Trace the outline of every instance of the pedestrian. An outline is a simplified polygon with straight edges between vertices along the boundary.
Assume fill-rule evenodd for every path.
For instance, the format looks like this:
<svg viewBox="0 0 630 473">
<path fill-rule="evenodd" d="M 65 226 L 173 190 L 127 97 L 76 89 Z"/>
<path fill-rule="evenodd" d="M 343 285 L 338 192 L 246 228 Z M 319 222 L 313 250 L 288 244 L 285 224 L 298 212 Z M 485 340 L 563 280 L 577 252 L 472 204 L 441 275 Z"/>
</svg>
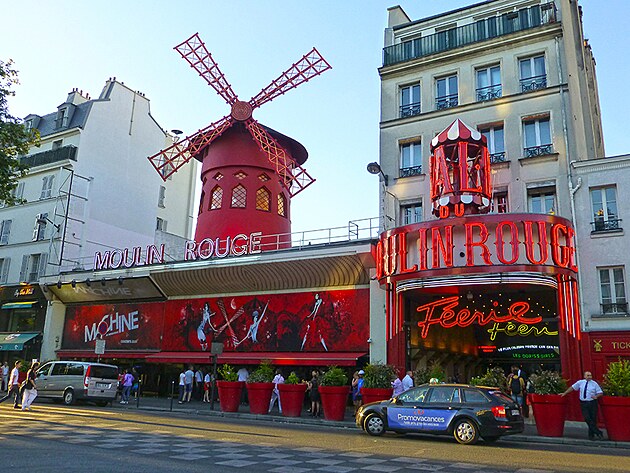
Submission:
<svg viewBox="0 0 630 473">
<path fill-rule="evenodd" d="M 22 411 L 27 410 L 31 410 L 31 405 L 34 400 L 37 396 L 36 382 L 37 370 L 39 366 L 39 362 L 33 361 L 31 366 L 27 373 L 26 381 L 25 379 L 24 384 L 24 389 L 22 401 Z"/>
<path fill-rule="evenodd" d="M 310 399 L 311 403 L 311 415 L 314 417 L 319 417 L 321 409 L 321 397 L 319 391 L 319 383 L 318 374 L 317 370 L 312 370 L 312 377 L 308 384 L 309 394 Z"/>
<path fill-rule="evenodd" d="M 362 394 L 361 389 L 363 386 L 363 381 L 364 370 L 359 370 L 353 374 L 353 379 L 351 384 L 352 388 L 352 399 L 354 407 L 354 415 L 356 416 L 357 412 L 359 408 L 362 404 Z"/>
<path fill-rule="evenodd" d="M 514 402 L 518 404 L 518 405 L 522 412 L 524 408 L 524 393 L 526 388 L 525 381 L 520 374 L 520 370 L 516 366 L 512 366 L 512 370 L 507 379 L 507 387 L 511 397 Z"/>
<path fill-rule="evenodd" d="M 195 399 L 200 401 L 202 400 L 203 392 L 204 380 L 203 382 L 204 377 L 204 373 L 201 369 L 197 369 L 194 374 L 194 383 Z"/>
<path fill-rule="evenodd" d="M 201 401 L 209 403 L 210 401 L 209 397 L 212 380 L 210 375 L 210 371 L 205 374 L 203 386 L 204 393 L 203 398 L 203 400 Z"/>
<path fill-rule="evenodd" d="M 402 380 L 396 375 L 393 380 L 391 384 L 392 384 L 393 391 L 392 396 L 395 397 L 404 392 L 404 388 L 402 382 Z"/>
<path fill-rule="evenodd" d="M 1 390 L 4 391 L 8 391 L 8 383 L 9 367 L 7 362 L 5 361 L 2 366 L 1 371 L 1 375 L 2 383 Z"/>
<path fill-rule="evenodd" d="M 183 369 L 182 370 L 179 375 L 179 394 L 178 403 L 181 404 L 184 402 L 185 396 L 185 373 Z"/>
<path fill-rule="evenodd" d="M 270 401 L 269 408 L 268 412 L 271 413 L 273 407 L 277 399 L 278 403 L 279 413 L 282 414 L 282 407 L 280 398 L 279 393 L 278 384 L 284 384 L 285 380 L 279 368 L 276 372 L 275 376 L 272 381 L 274 383 L 274 387 Z"/>
<path fill-rule="evenodd" d="M 193 369 L 193 365 L 189 365 L 188 370 L 185 371 L 185 389 L 184 402 L 190 402 L 191 400 L 194 374 Z"/>
<path fill-rule="evenodd" d="M 123 379 L 123 385 L 122 398 L 119 404 L 128 404 L 132 387 L 134 384 L 134 377 L 131 373 L 130 370 L 126 369 Z"/>
<path fill-rule="evenodd" d="M 413 379 L 414 375 L 413 371 L 409 370 L 410 371 L 407 371 L 405 376 L 402 380 L 403 390 L 403 392 L 408 390 L 414 386 L 414 381 Z"/>
<path fill-rule="evenodd" d="M 593 380 L 591 371 L 585 371 L 583 379 L 576 382 L 560 395 L 564 397 L 572 391 L 578 391 L 581 410 L 585 421 L 588 426 L 588 438 L 591 440 L 599 440 L 603 439 L 603 433 L 597 426 L 598 399 L 603 395 L 603 391 L 597 382 Z"/>
<path fill-rule="evenodd" d="M 249 376 L 249 372 L 245 366 L 242 366 L 238 371 L 237 373 L 239 382 L 247 382 Z M 247 405 L 248 403 L 248 398 L 247 389 L 242 389 L 241 392 L 241 404 L 243 405 Z"/>
<path fill-rule="evenodd" d="M 20 397 L 19 376 L 19 370 L 21 366 L 21 361 L 17 360 L 14 365 L 14 367 L 11 371 L 10 376 L 8 383 L 8 392 L 4 397 L 0 399 L 0 404 L 12 396 L 14 396 L 14 408 L 17 409 L 19 408 Z"/>
</svg>

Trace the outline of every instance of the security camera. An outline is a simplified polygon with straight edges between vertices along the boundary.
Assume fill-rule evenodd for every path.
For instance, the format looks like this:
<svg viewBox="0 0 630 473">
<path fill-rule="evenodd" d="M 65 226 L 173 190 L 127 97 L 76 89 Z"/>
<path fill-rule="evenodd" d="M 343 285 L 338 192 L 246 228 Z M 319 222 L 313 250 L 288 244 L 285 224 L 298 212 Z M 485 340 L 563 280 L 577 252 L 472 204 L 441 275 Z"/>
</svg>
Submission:
<svg viewBox="0 0 630 473">
<path fill-rule="evenodd" d="M 367 339 L 367 343 L 372 343 L 372 338 L 371 337 Z"/>
</svg>

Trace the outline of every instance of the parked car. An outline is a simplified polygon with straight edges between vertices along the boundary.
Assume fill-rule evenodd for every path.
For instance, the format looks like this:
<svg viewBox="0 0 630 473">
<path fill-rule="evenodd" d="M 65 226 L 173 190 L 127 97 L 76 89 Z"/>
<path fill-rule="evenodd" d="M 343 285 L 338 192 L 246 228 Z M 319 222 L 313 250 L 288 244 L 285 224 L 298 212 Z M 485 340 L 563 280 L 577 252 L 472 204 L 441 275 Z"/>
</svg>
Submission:
<svg viewBox="0 0 630 473">
<path fill-rule="evenodd" d="M 36 383 L 39 398 L 51 398 L 70 406 L 77 400 L 93 401 L 100 406 L 104 406 L 111 402 L 115 399 L 118 382 L 118 366 L 89 362 L 67 361 L 52 361 L 44 364 L 38 369 Z"/>
<path fill-rule="evenodd" d="M 382 435 L 385 431 L 427 433 L 441 435 L 453 435 L 456 441 L 462 444 L 475 444 L 480 436 L 487 442 L 494 442 L 504 435 L 520 433 L 524 428 L 524 421 L 518 406 L 507 396 L 495 388 L 490 388 L 456 384 L 441 384 L 437 385 L 425 384 L 409 390 L 391 399 L 364 405 L 358 411 L 355 424 L 372 436 Z"/>
</svg>

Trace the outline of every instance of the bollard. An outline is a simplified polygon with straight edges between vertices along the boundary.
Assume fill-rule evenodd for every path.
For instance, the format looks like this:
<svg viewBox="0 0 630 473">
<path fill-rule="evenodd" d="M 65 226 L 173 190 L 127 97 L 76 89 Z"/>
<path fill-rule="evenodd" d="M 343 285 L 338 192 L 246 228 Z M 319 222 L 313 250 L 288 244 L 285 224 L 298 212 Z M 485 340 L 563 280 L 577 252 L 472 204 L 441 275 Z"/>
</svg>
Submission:
<svg viewBox="0 0 630 473">
<path fill-rule="evenodd" d="M 174 391 L 174 387 L 175 381 L 172 381 L 171 383 L 171 387 L 170 404 L 170 410 L 172 413 L 173 409 L 173 405 Z"/>
</svg>

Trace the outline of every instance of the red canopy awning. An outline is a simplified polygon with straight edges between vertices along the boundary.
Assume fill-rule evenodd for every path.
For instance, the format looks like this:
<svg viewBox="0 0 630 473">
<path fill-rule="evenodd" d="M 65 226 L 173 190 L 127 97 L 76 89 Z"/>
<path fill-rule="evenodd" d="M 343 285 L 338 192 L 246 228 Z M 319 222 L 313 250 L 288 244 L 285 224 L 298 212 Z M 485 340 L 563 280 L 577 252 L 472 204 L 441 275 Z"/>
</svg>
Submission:
<svg viewBox="0 0 630 473">
<path fill-rule="evenodd" d="M 320 366 L 336 365 L 341 366 L 354 366 L 358 358 L 368 354 L 361 352 L 282 352 L 226 352 L 218 356 L 218 363 L 243 364 L 247 365 L 258 364 L 263 360 L 269 360 L 275 365 L 297 365 Z M 207 352 L 159 352 L 146 357 L 146 362 L 165 363 L 212 363 L 212 355 Z"/>
<path fill-rule="evenodd" d="M 100 355 L 100 358 L 109 358 L 132 359 L 136 359 L 145 358 L 155 353 L 156 352 L 136 351 L 108 351 L 106 350 L 104 354 Z M 63 349 L 55 351 L 59 358 L 92 358 L 96 359 L 98 357 L 93 350 L 78 350 Z"/>
</svg>

